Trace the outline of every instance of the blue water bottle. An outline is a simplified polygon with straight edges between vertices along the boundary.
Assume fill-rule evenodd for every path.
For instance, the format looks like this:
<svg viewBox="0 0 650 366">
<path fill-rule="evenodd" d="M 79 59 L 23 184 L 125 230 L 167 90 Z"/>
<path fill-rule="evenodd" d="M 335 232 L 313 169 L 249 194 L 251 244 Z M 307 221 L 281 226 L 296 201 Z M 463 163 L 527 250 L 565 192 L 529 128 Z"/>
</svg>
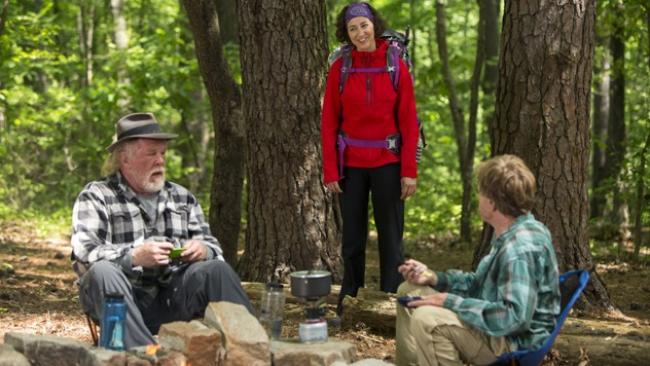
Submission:
<svg viewBox="0 0 650 366">
<path fill-rule="evenodd" d="M 124 323 L 126 315 L 126 307 L 123 294 L 111 293 L 106 295 L 103 310 L 103 316 L 101 322 L 100 347 L 115 350 L 124 350 Z"/>
</svg>

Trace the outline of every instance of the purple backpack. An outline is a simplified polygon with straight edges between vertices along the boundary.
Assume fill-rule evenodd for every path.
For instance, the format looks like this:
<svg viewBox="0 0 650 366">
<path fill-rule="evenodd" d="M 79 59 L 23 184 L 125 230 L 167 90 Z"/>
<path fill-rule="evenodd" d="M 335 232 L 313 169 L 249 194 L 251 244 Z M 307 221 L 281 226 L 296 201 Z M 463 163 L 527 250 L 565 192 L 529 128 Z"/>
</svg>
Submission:
<svg viewBox="0 0 650 366">
<path fill-rule="evenodd" d="M 405 34 L 392 30 L 385 30 L 379 38 L 387 41 L 388 45 L 388 49 L 386 55 L 386 67 L 352 68 L 352 62 L 351 53 L 353 45 L 345 44 L 338 47 L 330 54 L 328 61 L 331 66 L 338 58 L 343 58 L 341 69 L 339 84 L 339 93 L 342 93 L 350 73 L 377 73 L 388 72 L 392 82 L 395 91 L 397 91 L 399 86 L 400 64 L 399 59 L 402 59 L 407 66 L 413 80 L 415 80 L 412 70 L 412 62 L 407 48 L 409 41 L 409 31 L 408 27 Z M 416 160 L 419 164 L 424 147 L 427 145 L 424 134 L 424 130 L 419 117 L 417 119 L 419 130 L 419 138 L 416 151 Z"/>
</svg>

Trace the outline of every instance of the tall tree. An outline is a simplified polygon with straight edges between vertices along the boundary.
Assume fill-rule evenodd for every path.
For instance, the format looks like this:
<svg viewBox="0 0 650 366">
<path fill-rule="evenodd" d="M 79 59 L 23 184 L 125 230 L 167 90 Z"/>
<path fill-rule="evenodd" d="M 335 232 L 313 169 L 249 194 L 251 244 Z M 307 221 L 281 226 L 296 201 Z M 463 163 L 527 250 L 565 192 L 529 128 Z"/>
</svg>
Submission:
<svg viewBox="0 0 650 366">
<path fill-rule="evenodd" d="M 608 53 L 603 56 L 601 61 L 595 64 L 594 73 L 597 77 L 596 88 L 594 95 L 593 112 L 592 135 L 593 140 L 592 147 L 592 170 L 591 181 L 592 189 L 590 205 L 590 218 L 597 218 L 602 216 L 605 203 L 606 190 L 604 186 L 605 174 L 605 142 L 607 138 L 607 129 L 609 116 L 610 100 L 609 96 L 610 84 L 610 64 Z M 596 36 L 597 44 L 604 46 L 606 37 L 600 36 Z"/>
<path fill-rule="evenodd" d="M 116 49 L 120 54 L 120 59 L 124 62 L 120 62 L 117 66 L 117 74 L 118 86 L 122 89 L 130 83 L 126 68 L 126 54 L 129 42 L 126 17 L 124 13 L 124 0 L 111 0 L 110 3 L 113 16 L 114 26 L 114 41 Z M 121 94 L 117 104 L 123 114 L 126 110 L 130 102 L 125 94 Z"/>
<path fill-rule="evenodd" d="M 190 26 L 194 35 L 195 48 L 203 81 L 210 99 L 215 135 L 214 163 L 209 220 L 211 228 L 222 244 L 224 256 L 228 263 L 235 265 L 237 261 L 237 246 L 241 224 L 241 203 L 244 174 L 244 130 L 242 122 L 241 95 L 239 88 L 232 76 L 223 51 L 216 0 L 183 0 L 183 5 L 188 15 Z"/>
<path fill-rule="evenodd" d="M 85 71 L 83 81 L 83 86 L 87 87 L 92 84 L 94 72 L 94 59 L 95 21 L 95 10 L 96 8 L 95 1 L 85 1 L 80 3 L 77 15 L 77 30 L 79 38 L 79 48 L 81 52 L 81 58 L 83 61 Z"/>
<path fill-rule="evenodd" d="M 490 130 L 493 154 L 516 154 L 524 159 L 537 178 L 538 190 L 534 213 L 551 231 L 561 270 L 593 267 L 587 234 L 588 207 L 587 188 L 587 169 L 589 158 L 589 124 L 590 90 L 594 41 L 594 0 L 588 0 L 567 6 L 554 2 L 535 0 L 506 0 L 504 11 L 496 111 L 496 122 Z M 609 309 L 614 309 L 606 288 L 597 273 L 593 271 L 591 283 L 586 292 L 589 304 Z M 477 249 L 477 255 L 483 255 L 488 243 Z"/>
<path fill-rule="evenodd" d="M 483 94 L 483 98 L 481 98 L 481 104 L 484 115 L 484 125 L 488 131 L 495 123 L 495 94 L 499 73 L 498 65 L 499 49 L 499 24 L 500 4 L 500 0 L 477 0 L 479 7 L 479 17 L 481 25 L 478 30 L 484 38 L 483 44 L 485 57 L 483 79 L 481 83 L 481 87 Z M 484 224 L 481 236 L 478 245 L 487 241 L 493 233 L 492 229 L 489 225 Z M 479 257 L 475 257 L 473 264 L 474 268 L 478 265 Z"/>
<path fill-rule="evenodd" d="M 626 145 L 625 102 L 625 44 L 623 8 L 622 2 L 616 2 L 613 6 L 616 14 L 613 21 L 613 30 L 610 39 L 610 51 L 612 59 L 612 72 L 610 88 L 610 104 L 605 152 L 605 178 L 610 182 L 610 187 L 614 187 L 613 207 L 614 229 L 618 231 L 619 255 L 623 245 L 627 242 L 630 236 L 629 230 L 628 207 L 621 194 L 626 190 L 624 179 L 620 176 L 624 164 Z"/>
<path fill-rule="evenodd" d="M 235 0 L 215 0 L 219 19 L 219 23 L 220 35 L 222 40 L 222 44 L 232 43 L 239 44 L 239 34 L 237 13 Z"/>
<path fill-rule="evenodd" d="M 484 116 L 485 126 L 489 128 L 494 122 L 495 116 L 494 104 L 495 106 L 495 92 L 499 74 L 498 69 L 499 45 L 499 24 L 500 4 L 500 0 L 477 0 L 479 7 L 479 37 L 483 38 L 482 42 L 484 58 L 484 69 L 481 87 L 483 95 L 482 102 L 482 108 L 484 112 Z"/>
<path fill-rule="evenodd" d="M 485 25 L 484 21 L 479 20 L 479 27 L 474 68 L 471 79 L 469 120 L 466 127 L 465 118 L 460 103 L 452 71 L 450 67 L 447 40 L 445 5 L 443 1 L 439 0 L 436 3 L 436 39 L 438 47 L 438 52 L 442 65 L 443 80 L 447 89 L 449 106 L 451 113 L 463 188 L 461 211 L 460 237 L 462 242 L 471 243 L 471 207 L 473 166 L 476 144 L 476 121 L 478 106 L 478 94 L 481 75 L 485 58 L 485 52 L 484 45 L 485 37 L 482 29 Z"/>
<path fill-rule="evenodd" d="M 642 215 L 644 210 L 646 199 L 646 189 L 645 178 L 647 155 L 650 148 L 650 131 L 646 136 L 645 142 L 639 154 L 639 165 L 636 178 L 635 216 L 634 239 L 634 258 L 638 259 L 643 240 L 643 236 L 642 229 L 643 231 Z"/>
<path fill-rule="evenodd" d="M 3 0 L 2 5 L 0 9 L 0 37 L 4 30 L 9 9 L 9 0 Z M 0 131 L 4 130 L 5 124 L 5 105 L 4 99 L 0 105 Z M 0 79 L 0 91 L 3 87 L 2 82 Z M 0 137 L 0 143 L 2 140 L 1 135 Z"/>
<path fill-rule="evenodd" d="M 3 33 L 9 9 L 9 0 L 4 0 L 2 1 L 2 5 L 0 8 L 0 35 Z"/>
<path fill-rule="evenodd" d="M 325 192 L 321 179 L 321 163 L 319 136 L 320 98 L 324 82 L 327 53 L 325 2 L 318 0 L 276 1 L 262 0 L 241 0 L 238 7 L 243 85 L 244 107 L 247 147 L 248 207 L 245 251 L 238 268 L 241 276 L 249 280 L 266 281 L 274 275 L 285 277 L 290 271 L 298 269 L 326 268 L 338 279 L 340 226 L 339 216 L 335 216 L 338 209 L 332 195 Z"/>
</svg>

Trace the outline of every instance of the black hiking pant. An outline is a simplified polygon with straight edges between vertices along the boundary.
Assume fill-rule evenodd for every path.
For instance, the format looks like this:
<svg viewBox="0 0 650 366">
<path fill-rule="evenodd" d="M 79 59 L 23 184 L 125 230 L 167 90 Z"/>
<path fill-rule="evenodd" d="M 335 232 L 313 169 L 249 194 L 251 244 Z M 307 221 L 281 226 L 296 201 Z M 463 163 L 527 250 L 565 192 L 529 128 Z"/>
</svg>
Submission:
<svg viewBox="0 0 650 366">
<path fill-rule="evenodd" d="M 174 321 L 189 321 L 195 318 L 204 316 L 205 307 L 212 301 L 227 301 L 243 305 L 252 313 L 253 309 L 237 275 L 227 263 L 219 260 L 210 260 L 193 263 L 182 270 L 174 273 L 170 283 L 167 287 L 161 288 L 156 297 L 145 305 L 136 288 L 118 265 L 105 260 L 94 263 L 80 279 L 80 301 L 85 312 L 97 320 L 102 318 L 105 295 L 109 293 L 123 294 L 127 310 L 124 334 L 124 344 L 127 349 L 134 347 L 157 343 L 152 335 L 157 333 L 162 324 Z"/>
<path fill-rule="evenodd" d="M 395 293 L 403 278 L 396 269 L 404 261 L 402 240 L 404 223 L 404 201 L 400 199 L 401 187 L 400 164 L 394 163 L 375 168 L 358 168 L 346 167 L 341 185 L 343 192 L 341 196 L 341 206 L 343 218 L 343 230 L 342 255 L 344 267 L 344 275 L 339 298 L 339 305 L 346 294 L 356 298 L 358 288 L 364 286 L 365 266 L 365 254 L 368 231 L 368 201 L 370 191 L 372 200 L 374 218 L 378 234 L 378 243 L 380 278 L 380 290 L 386 292 Z M 339 306 L 338 310 L 340 316 L 343 307 Z"/>
</svg>

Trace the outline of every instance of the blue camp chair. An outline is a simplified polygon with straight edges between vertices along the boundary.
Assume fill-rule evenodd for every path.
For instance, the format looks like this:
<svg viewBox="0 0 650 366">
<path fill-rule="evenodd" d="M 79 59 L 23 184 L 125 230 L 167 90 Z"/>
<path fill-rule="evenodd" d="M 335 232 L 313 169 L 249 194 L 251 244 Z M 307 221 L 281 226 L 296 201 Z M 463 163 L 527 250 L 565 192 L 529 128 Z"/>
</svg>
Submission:
<svg viewBox="0 0 650 366">
<path fill-rule="evenodd" d="M 589 272 L 586 270 L 574 270 L 562 274 L 559 279 L 562 298 L 562 310 L 559 316 L 555 327 L 550 335 L 543 344 L 541 348 L 534 350 L 520 350 L 500 355 L 496 361 L 490 366 L 505 365 L 538 366 L 542 361 L 551 348 L 570 310 L 586 286 L 589 280 Z"/>
</svg>

